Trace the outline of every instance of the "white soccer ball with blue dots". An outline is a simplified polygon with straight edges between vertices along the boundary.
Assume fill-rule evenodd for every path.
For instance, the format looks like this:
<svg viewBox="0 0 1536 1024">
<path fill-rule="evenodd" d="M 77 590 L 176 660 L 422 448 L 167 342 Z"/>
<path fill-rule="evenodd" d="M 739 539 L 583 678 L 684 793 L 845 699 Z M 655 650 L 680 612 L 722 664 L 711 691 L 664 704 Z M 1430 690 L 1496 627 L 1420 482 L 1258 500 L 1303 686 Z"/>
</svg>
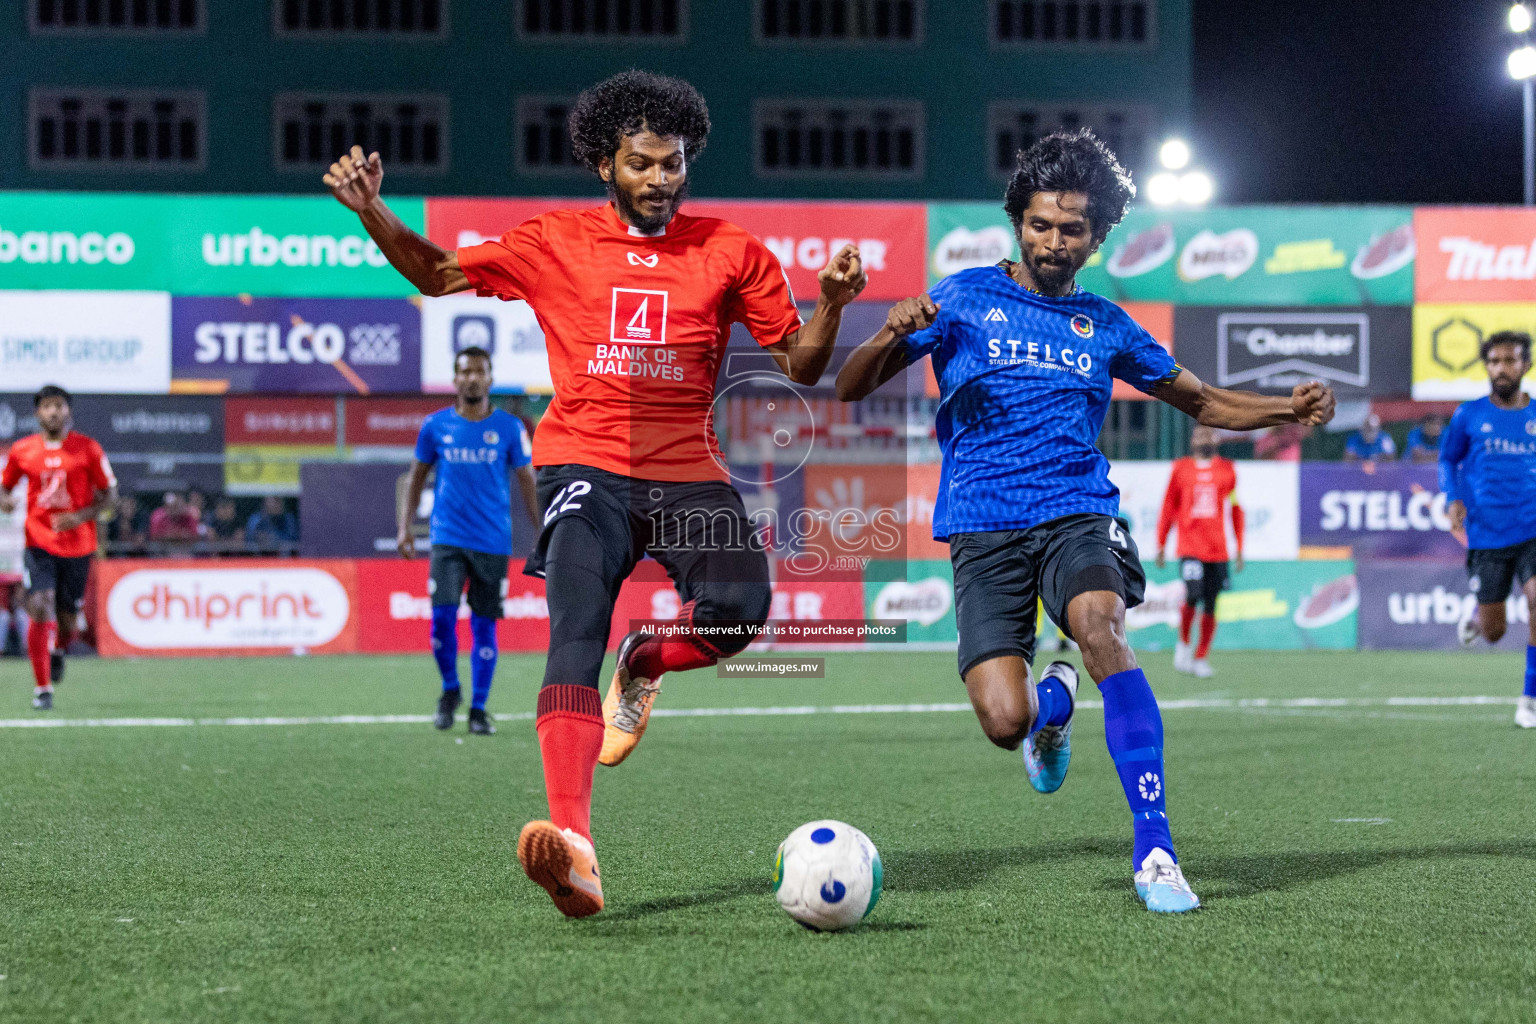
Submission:
<svg viewBox="0 0 1536 1024">
<path fill-rule="evenodd" d="M 860 923 L 874 908 L 882 892 L 883 870 L 878 850 L 863 832 L 841 821 L 823 820 L 806 823 L 795 830 L 779 845 L 773 881 L 775 895 L 782 908 L 800 924 L 817 931 L 838 931 Z"/>
</svg>

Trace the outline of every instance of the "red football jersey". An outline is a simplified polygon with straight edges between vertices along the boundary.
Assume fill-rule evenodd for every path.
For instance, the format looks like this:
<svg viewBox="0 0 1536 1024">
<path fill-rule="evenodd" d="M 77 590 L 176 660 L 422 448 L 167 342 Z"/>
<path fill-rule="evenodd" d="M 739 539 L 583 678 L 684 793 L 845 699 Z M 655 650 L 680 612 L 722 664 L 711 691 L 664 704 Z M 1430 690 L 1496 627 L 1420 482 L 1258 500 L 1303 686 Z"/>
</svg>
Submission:
<svg viewBox="0 0 1536 1024">
<path fill-rule="evenodd" d="M 581 211 L 558 211 L 531 218 L 497 240 L 456 250 L 460 265 L 477 294 L 529 302 L 546 336 L 554 397 L 534 436 L 533 465 L 582 464 L 637 478 L 670 481 L 728 480 L 712 424 L 716 377 L 733 321 L 743 323 L 762 347 L 779 343 L 802 324 L 778 259 L 750 233 L 723 220 L 676 215 L 660 236 L 634 234 L 610 205 Z"/>
<path fill-rule="evenodd" d="M 1224 512 L 1230 497 L 1234 530 L 1239 554 L 1243 547 L 1243 522 L 1241 510 L 1233 496 L 1236 484 L 1235 466 L 1228 460 L 1218 456 L 1206 461 L 1187 456 L 1174 462 L 1158 525 L 1157 535 L 1158 549 L 1162 549 L 1174 523 L 1178 528 L 1177 557 L 1196 559 L 1203 562 L 1225 562 L 1228 558 Z"/>
<path fill-rule="evenodd" d="M 84 435 L 70 432 L 59 442 L 49 442 L 39 433 L 19 439 L 10 449 L 0 480 L 0 486 L 9 491 L 25 478 L 27 482 L 27 515 L 25 523 L 26 546 L 40 548 L 60 557 L 78 557 L 94 554 L 97 546 L 97 529 L 94 519 L 62 533 L 52 529 L 54 515 L 80 510 L 93 502 L 96 492 L 114 487 L 117 481 L 99 443 Z"/>
</svg>

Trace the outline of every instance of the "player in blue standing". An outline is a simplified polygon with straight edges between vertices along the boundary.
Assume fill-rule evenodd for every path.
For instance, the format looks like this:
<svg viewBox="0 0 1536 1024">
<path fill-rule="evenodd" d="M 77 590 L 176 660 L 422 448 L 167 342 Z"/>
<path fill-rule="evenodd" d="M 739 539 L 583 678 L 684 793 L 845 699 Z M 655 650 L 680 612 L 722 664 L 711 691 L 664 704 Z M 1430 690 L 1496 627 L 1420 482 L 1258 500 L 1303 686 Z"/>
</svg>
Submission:
<svg viewBox="0 0 1536 1024">
<path fill-rule="evenodd" d="M 404 502 L 397 508 L 398 552 L 409 560 L 416 552 L 410 523 L 419 504 L 427 475 L 436 467 L 430 542 L 431 643 L 443 685 L 433 724 L 442 731 L 450 728 L 463 697 L 458 676 L 457 620 L 460 602 L 467 589 L 473 642 L 471 662 L 472 698 L 467 727 L 472 734 L 492 735 L 496 730 L 485 709 L 497 662 L 496 623 L 501 614 L 512 547 L 511 478 L 515 473 L 531 523 L 539 523 L 535 478 L 531 465 L 531 441 L 520 419 L 491 405 L 492 361 L 488 352 L 476 346 L 458 352 L 454 366 L 455 405 L 426 417 L 419 433 Z"/>
<path fill-rule="evenodd" d="M 1216 428 L 1244 430 L 1286 423 L 1324 424 L 1333 416 L 1333 393 L 1316 382 L 1300 385 L 1286 398 L 1212 388 L 1184 369 L 1119 307 L 1075 285 L 1076 274 L 1124 215 L 1135 188 L 1107 146 L 1087 130 L 1048 136 L 1020 155 L 1003 204 L 1020 245 L 1021 260 L 962 271 L 892 308 L 885 326 L 850 355 L 836 380 L 842 400 L 858 400 L 924 356 L 931 355 L 941 394 L 936 424 L 943 465 L 933 527 L 935 539 L 949 541 L 955 582 L 960 672 L 983 730 L 992 742 L 1010 751 L 1022 745 L 1030 782 L 1041 793 L 1058 789 L 1067 771 L 1078 673 L 1063 661 L 1053 663 L 1032 682 L 1037 596 L 1053 620 L 1080 645 L 1084 665 L 1103 695 L 1107 744 L 1133 815 L 1135 889 L 1151 911 L 1182 912 L 1199 906 L 1177 862 L 1166 814 L 1162 723 L 1154 695 L 1125 638 L 1124 612 L 1143 598 L 1145 578 L 1102 453 L 1096 447 L 1116 377 Z"/>
<path fill-rule="evenodd" d="M 1479 635 L 1496 644 L 1507 630 L 1506 599 L 1515 585 L 1523 591 L 1531 611 L 1536 613 L 1536 408 L 1520 383 L 1531 368 L 1532 337 L 1525 332 L 1503 331 L 1489 335 L 1480 348 L 1490 382 L 1490 396 L 1460 404 L 1444 431 L 1439 453 L 1440 487 L 1449 499 L 1447 510 L 1453 528 L 1466 530 L 1470 587 L 1477 599 L 1477 613 L 1461 622 L 1458 633 L 1464 644 L 1471 644 Z M 1517 704 L 1515 722 L 1521 728 L 1536 728 L 1536 614 L 1530 615 L 1523 693 Z"/>
</svg>

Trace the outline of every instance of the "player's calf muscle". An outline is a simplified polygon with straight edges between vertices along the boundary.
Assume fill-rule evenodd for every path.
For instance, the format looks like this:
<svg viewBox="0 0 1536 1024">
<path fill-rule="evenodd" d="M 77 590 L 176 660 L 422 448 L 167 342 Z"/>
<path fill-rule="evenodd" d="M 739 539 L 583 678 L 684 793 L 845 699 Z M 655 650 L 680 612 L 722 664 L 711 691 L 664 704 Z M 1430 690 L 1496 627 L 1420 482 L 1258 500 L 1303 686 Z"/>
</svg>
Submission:
<svg viewBox="0 0 1536 1024">
<path fill-rule="evenodd" d="M 1135 668 L 1136 662 L 1124 633 L 1124 601 L 1112 591 L 1095 591 L 1078 595 L 1070 602 L 1068 614 L 1074 636 L 1082 649 L 1084 666 L 1095 681 L 1099 682 L 1111 675 Z"/>
</svg>

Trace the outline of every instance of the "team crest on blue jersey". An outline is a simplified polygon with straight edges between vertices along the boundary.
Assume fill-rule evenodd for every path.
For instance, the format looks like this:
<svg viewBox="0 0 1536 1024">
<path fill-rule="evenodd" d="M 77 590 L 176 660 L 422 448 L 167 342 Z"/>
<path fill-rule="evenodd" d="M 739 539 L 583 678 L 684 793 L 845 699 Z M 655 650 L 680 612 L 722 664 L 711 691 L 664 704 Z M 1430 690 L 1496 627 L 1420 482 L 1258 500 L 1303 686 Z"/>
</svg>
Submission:
<svg viewBox="0 0 1536 1024">
<path fill-rule="evenodd" d="M 483 435 L 484 443 L 495 446 L 499 441 L 499 435 L 497 431 L 493 430 L 486 430 Z"/>
<path fill-rule="evenodd" d="M 1077 314 L 1070 319 L 1070 326 L 1074 333 L 1084 339 L 1090 339 L 1094 333 L 1094 325 L 1092 319 L 1083 314 Z"/>
<path fill-rule="evenodd" d="M 1525 426 L 1525 430 L 1529 435 L 1536 436 L 1536 420 L 1527 420 Z"/>
</svg>

